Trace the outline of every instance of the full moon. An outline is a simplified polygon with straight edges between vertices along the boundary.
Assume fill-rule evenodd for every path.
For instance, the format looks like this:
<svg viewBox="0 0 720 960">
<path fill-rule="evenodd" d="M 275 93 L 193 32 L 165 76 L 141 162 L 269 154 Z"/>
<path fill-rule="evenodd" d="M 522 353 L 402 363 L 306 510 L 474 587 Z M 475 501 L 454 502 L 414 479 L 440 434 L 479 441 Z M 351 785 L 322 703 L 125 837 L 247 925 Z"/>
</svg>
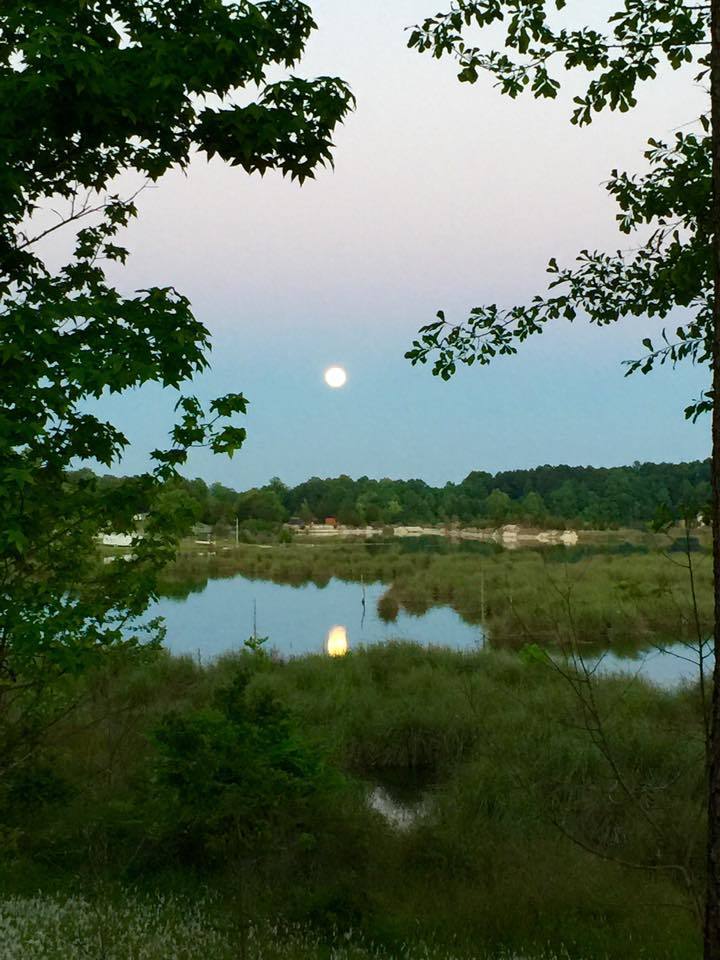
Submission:
<svg viewBox="0 0 720 960">
<path fill-rule="evenodd" d="M 328 386 L 335 389 L 341 388 L 347 383 L 347 373 L 342 367 L 336 366 L 326 369 L 324 376 L 325 381 Z"/>
</svg>

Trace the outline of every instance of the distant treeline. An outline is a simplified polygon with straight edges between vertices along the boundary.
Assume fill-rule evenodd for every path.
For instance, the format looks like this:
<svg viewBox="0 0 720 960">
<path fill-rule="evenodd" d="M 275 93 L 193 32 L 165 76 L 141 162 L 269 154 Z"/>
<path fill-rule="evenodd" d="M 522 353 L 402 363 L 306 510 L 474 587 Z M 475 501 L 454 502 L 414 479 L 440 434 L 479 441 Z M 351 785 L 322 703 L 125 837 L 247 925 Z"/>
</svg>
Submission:
<svg viewBox="0 0 720 960">
<path fill-rule="evenodd" d="M 184 493 L 189 497 L 196 520 L 214 527 L 233 525 L 236 519 L 248 524 L 278 524 L 295 517 L 309 523 L 332 517 L 344 525 L 437 524 L 457 523 L 485 526 L 517 522 L 546 527 L 568 525 L 597 528 L 642 525 L 653 520 L 663 508 L 676 515 L 703 510 L 711 498 L 709 460 L 675 464 L 636 463 L 626 467 L 607 468 L 548 466 L 492 474 L 475 470 L 461 482 L 434 488 L 423 481 L 340 477 L 327 479 L 313 478 L 291 488 L 276 477 L 265 486 L 240 492 L 218 483 L 207 485 L 202 479 L 174 481 L 172 493 Z M 121 484 L 121 478 L 99 477 L 99 483 Z"/>
</svg>

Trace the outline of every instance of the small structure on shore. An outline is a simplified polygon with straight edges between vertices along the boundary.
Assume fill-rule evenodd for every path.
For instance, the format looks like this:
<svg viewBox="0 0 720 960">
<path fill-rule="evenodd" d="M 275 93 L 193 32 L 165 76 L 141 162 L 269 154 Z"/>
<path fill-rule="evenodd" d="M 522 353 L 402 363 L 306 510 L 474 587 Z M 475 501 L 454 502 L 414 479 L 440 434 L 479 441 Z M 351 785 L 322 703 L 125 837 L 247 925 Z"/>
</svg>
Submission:
<svg viewBox="0 0 720 960">
<path fill-rule="evenodd" d="M 97 539 L 102 546 L 126 548 L 132 546 L 133 540 L 136 535 L 128 533 L 104 533 L 99 535 Z"/>
<path fill-rule="evenodd" d="M 199 544 L 207 545 L 213 542 L 213 527 L 207 524 L 197 523 L 192 527 L 192 533 L 196 543 Z"/>
</svg>

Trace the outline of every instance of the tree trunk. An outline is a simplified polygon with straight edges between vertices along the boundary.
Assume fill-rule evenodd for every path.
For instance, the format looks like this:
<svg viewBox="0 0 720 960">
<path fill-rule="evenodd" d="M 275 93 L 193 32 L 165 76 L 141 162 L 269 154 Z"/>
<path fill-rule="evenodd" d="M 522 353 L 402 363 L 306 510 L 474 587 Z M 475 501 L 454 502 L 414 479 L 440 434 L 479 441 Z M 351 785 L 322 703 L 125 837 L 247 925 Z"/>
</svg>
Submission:
<svg viewBox="0 0 720 960">
<path fill-rule="evenodd" d="M 715 656 L 710 731 L 708 782 L 708 835 L 706 909 L 704 940 L 704 960 L 720 960 L 720 0 L 712 0 L 711 46 L 711 103 L 713 206 L 712 263 L 714 286 L 712 333 L 712 477 L 714 596 L 714 652 Z"/>
</svg>

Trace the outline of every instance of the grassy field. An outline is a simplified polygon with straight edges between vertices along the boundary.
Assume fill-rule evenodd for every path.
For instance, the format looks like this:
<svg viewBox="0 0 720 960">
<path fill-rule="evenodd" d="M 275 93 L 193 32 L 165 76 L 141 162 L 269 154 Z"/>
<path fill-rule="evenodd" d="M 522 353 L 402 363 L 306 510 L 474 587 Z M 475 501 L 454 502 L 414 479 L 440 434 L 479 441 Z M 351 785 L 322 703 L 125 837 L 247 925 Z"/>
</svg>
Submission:
<svg viewBox="0 0 720 960">
<path fill-rule="evenodd" d="M 642 958 L 688 960 L 699 952 L 698 906 L 703 884 L 703 768 L 702 707 L 696 687 L 665 691 L 628 679 L 562 676 L 547 663 L 507 652 L 462 653 L 392 643 L 354 652 L 340 661 L 312 656 L 285 662 L 250 653 L 224 658 L 207 667 L 158 653 L 141 665 L 116 663 L 81 684 L 76 710 L 49 727 L 37 755 L 0 787 L 0 957 L 47 958 L 83 956 L 116 958 L 216 957 L 503 957 Z M 399 804 L 422 796 L 417 815 L 400 831 L 367 803 L 368 794 L 380 783 Z"/>
</svg>

